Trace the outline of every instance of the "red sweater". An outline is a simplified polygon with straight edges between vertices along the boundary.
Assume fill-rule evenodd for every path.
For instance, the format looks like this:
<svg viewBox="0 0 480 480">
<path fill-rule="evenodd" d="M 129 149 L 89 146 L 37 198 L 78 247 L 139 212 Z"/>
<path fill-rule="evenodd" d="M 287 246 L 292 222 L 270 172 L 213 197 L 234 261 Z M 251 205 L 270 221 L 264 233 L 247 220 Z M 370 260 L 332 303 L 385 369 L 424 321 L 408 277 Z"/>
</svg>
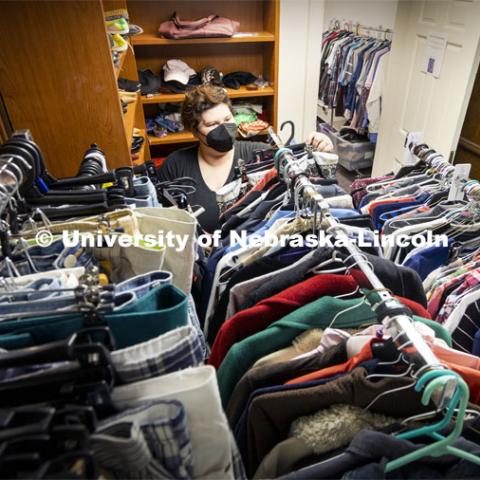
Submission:
<svg viewBox="0 0 480 480">
<path fill-rule="evenodd" d="M 360 286 L 369 285 L 362 273 L 354 271 L 351 275 L 325 274 L 316 275 L 277 294 L 261 301 L 251 308 L 238 312 L 224 323 L 217 334 L 208 362 L 218 369 L 229 350 L 234 344 L 250 336 L 263 330 L 276 321 L 304 305 L 324 296 L 337 296 L 353 292 Z M 431 318 L 427 311 L 421 306 L 416 303 L 398 296 L 401 303 L 410 308 L 414 314 L 426 318 Z"/>
</svg>

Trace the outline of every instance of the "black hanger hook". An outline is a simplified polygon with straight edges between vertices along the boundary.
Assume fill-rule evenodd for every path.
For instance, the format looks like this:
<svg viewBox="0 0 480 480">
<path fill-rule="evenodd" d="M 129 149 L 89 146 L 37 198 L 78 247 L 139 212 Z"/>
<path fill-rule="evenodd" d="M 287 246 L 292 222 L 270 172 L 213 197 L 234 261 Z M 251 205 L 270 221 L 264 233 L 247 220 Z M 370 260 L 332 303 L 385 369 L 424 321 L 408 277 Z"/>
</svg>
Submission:
<svg viewBox="0 0 480 480">
<path fill-rule="evenodd" d="M 283 122 L 280 127 L 280 129 L 281 133 L 286 125 L 290 125 L 291 129 L 291 133 L 290 136 L 287 141 L 284 142 L 284 145 L 287 146 L 290 144 L 293 139 L 295 135 L 295 127 L 293 121 L 288 120 L 288 121 Z"/>
</svg>

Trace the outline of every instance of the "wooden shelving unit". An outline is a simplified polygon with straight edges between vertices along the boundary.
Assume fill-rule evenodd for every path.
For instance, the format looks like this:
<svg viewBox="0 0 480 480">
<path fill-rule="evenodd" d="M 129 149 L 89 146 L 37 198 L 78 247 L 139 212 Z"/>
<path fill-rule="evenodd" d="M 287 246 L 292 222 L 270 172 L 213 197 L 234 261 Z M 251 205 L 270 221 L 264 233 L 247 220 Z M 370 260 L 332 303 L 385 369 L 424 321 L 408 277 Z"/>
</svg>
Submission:
<svg viewBox="0 0 480 480">
<path fill-rule="evenodd" d="M 148 135 L 149 143 L 152 145 L 165 145 L 179 143 L 198 142 L 198 139 L 191 134 L 193 133 L 186 131 L 176 133 L 171 133 L 163 137 L 156 137 L 152 135 Z M 268 129 L 258 133 L 258 136 L 268 135 Z M 241 135 L 237 139 L 242 139 Z"/>
<path fill-rule="evenodd" d="M 275 96 L 275 88 L 269 87 L 257 90 L 248 90 L 245 86 L 241 86 L 238 90 L 227 88 L 228 95 L 231 99 Z M 180 93 L 173 93 L 171 94 L 161 94 L 141 97 L 141 102 L 145 104 L 180 103 L 184 101 L 185 95 Z"/>
<path fill-rule="evenodd" d="M 133 45 L 191 45 L 212 44 L 255 43 L 275 42 L 275 35 L 270 32 L 245 32 L 229 38 L 200 38 L 175 40 L 161 37 L 156 34 L 143 34 L 133 38 L 132 41 Z"/>
<path fill-rule="evenodd" d="M 135 52 L 137 70 L 151 69 L 155 74 L 160 74 L 163 65 L 170 59 L 181 59 L 197 72 L 208 66 L 213 66 L 224 74 L 236 71 L 248 71 L 267 80 L 269 84 L 268 88 L 256 90 L 247 90 L 244 86 L 237 90 L 227 88 L 230 98 L 234 101 L 238 99 L 246 100 L 251 99 L 262 104 L 266 120 L 276 128 L 277 121 L 279 23 L 279 0 L 244 0 L 240 2 L 233 0 L 184 0 L 180 1 L 162 0 L 129 0 L 127 6 L 131 22 L 142 27 L 144 33 L 131 39 Z M 159 24 L 171 17 L 174 11 L 183 19 L 198 19 L 213 13 L 218 15 L 240 21 L 239 33 L 230 38 L 207 38 L 174 40 L 161 37 L 158 33 Z M 150 144 L 156 155 L 163 156 L 173 149 L 169 145 L 188 144 L 197 141 L 190 132 L 181 132 L 160 138 L 152 136 L 148 137 Z M 155 114 L 155 104 L 182 103 L 185 95 L 172 93 L 141 97 L 138 110 L 143 110 L 147 116 Z"/>
<path fill-rule="evenodd" d="M 170 133 L 163 137 L 156 137 L 150 134 L 148 137 L 150 145 L 163 145 L 179 143 L 197 142 L 198 140 L 193 136 L 191 132 L 187 131 L 183 131 L 178 133 Z"/>
<path fill-rule="evenodd" d="M 228 91 L 232 99 L 254 99 L 263 106 L 266 120 L 275 127 L 277 119 L 279 25 L 279 0 L 91 0 L 87 2 L 81 0 L 33 2 L 26 0 L 3 2 L 0 18 L 0 90 L 7 114 L 14 129 L 29 128 L 44 154 L 48 170 L 58 177 L 74 176 L 88 146 L 94 142 L 105 152 L 109 168 L 133 165 L 130 150 L 133 128 L 145 129 L 144 114 L 160 103 L 181 103 L 184 95 L 173 94 L 139 98 L 136 104 L 129 105 L 127 113 L 123 115 L 118 95 L 117 78 L 121 76 L 133 80 L 138 80 L 137 70 L 149 69 L 158 74 L 168 59 L 180 58 L 197 71 L 207 66 L 213 66 L 225 74 L 235 71 L 248 71 L 267 80 L 271 86 L 263 90 L 249 91 L 244 88 Z M 178 40 L 165 39 L 158 35 L 158 26 L 176 11 L 182 19 L 197 19 L 213 13 L 240 21 L 239 33 L 231 38 L 209 38 Z M 105 11 L 127 7 L 131 22 L 142 26 L 144 33 L 131 39 L 132 46 L 122 53 L 118 67 L 114 67 L 104 19 Z M 195 141 L 190 133 L 183 132 L 158 139 L 152 137 L 152 147 L 160 156 L 164 147 Z M 150 160 L 150 149 L 145 147 L 142 157 Z"/>
<path fill-rule="evenodd" d="M 114 67 L 115 74 L 115 78 L 118 79 L 121 75 L 122 70 L 125 59 L 127 55 L 128 51 L 127 50 L 125 51 L 120 53 L 120 56 L 118 66 Z"/>
<path fill-rule="evenodd" d="M 28 128 L 43 152 L 48 169 L 56 176 L 63 177 L 75 175 L 89 145 L 95 143 L 105 152 L 109 169 L 131 165 L 130 147 L 132 126 L 142 127 L 143 115 L 136 119 L 135 110 L 130 109 L 124 119 L 118 95 L 117 80 L 119 75 L 134 79 L 137 70 L 132 47 L 121 55 L 119 68 L 114 67 L 104 16 L 105 11 L 126 6 L 125 0 L 57 1 L 50 0 L 35 2 L 18 0 L 14 2 L 2 2 L 0 21 L 0 71 L 0 90 L 7 114 L 14 129 Z"/>
</svg>

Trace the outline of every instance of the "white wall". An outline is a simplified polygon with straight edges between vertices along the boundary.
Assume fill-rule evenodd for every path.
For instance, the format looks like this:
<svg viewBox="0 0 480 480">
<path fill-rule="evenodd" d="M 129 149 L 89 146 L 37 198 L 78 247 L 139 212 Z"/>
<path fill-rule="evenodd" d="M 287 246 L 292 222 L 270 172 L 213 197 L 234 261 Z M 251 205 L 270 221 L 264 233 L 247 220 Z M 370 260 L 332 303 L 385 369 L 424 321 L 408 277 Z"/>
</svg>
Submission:
<svg viewBox="0 0 480 480">
<path fill-rule="evenodd" d="M 325 0 L 325 10 L 323 26 L 324 30 L 328 29 L 332 19 L 336 19 L 340 21 L 351 21 L 355 23 L 359 22 L 361 25 L 369 27 L 379 27 L 393 29 L 395 23 L 395 19 L 397 6 L 397 0 L 372 0 L 368 1 L 358 0 Z"/>
<path fill-rule="evenodd" d="M 303 141 L 310 131 L 315 130 L 316 120 L 316 108 L 320 66 L 324 0 L 280 0 L 280 27 L 278 125 L 287 120 L 292 120 L 296 128 L 296 141 Z"/>
</svg>

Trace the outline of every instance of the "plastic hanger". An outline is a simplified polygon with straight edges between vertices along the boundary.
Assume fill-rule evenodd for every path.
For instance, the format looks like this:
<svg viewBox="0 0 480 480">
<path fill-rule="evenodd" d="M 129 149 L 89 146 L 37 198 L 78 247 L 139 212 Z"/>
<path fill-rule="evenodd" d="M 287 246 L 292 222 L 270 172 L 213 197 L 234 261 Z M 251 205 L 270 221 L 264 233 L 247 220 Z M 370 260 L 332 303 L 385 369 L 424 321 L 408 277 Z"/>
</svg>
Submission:
<svg viewBox="0 0 480 480">
<path fill-rule="evenodd" d="M 47 366 L 51 358 L 64 358 L 55 368 L 49 368 L 0 382 L 0 406 L 7 407 L 57 400 L 72 401 L 83 399 L 89 399 L 87 404 L 110 403 L 110 393 L 114 384 L 114 368 L 109 352 L 102 342 L 79 343 L 72 346 L 66 341 L 62 347 L 55 342 L 49 345 L 24 349 L 20 352 L 11 352 L 2 355 L 2 365 L 18 365 L 23 359 L 27 365 L 31 358 L 46 358 Z"/>
<path fill-rule="evenodd" d="M 99 355 L 108 359 L 108 351 L 114 350 L 115 342 L 109 328 L 104 326 L 98 327 L 91 327 L 80 330 L 72 335 L 66 340 L 52 342 L 42 345 L 9 351 L 10 352 L 0 354 L 0 369 L 39 364 L 52 363 L 66 361 L 78 361 L 82 364 L 88 365 L 89 360 L 84 352 L 90 352 L 90 347 L 85 347 L 91 345 L 98 346 Z"/>
<path fill-rule="evenodd" d="M 427 405 L 431 398 L 433 393 L 440 388 L 444 390 L 453 379 L 456 382 L 455 391 L 451 397 L 448 406 L 448 413 L 451 419 L 456 408 L 458 405 L 458 413 L 454 428 L 446 437 L 438 432 L 427 427 L 422 427 L 418 429 L 398 435 L 398 438 L 413 438 L 427 434 L 437 441 L 430 445 L 427 445 L 406 455 L 387 463 L 385 471 L 390 472 L 407 464 L 426 456 L 440 456 L 448 454 L 459 457 L 480 465 L 480 457 L 452 446 L 452 443 L 461 435 L 463 427 L 463 423 L 469 396 L 469 392 L 468 387 L 463 379 L 457 374 L 449 370 L 438 370 L 428 372 L 422 375 L 415 386 L 415 390 L 419 392 L 424 388 L 424 393 L 422 396 L 422 404 Z M 438 422 L 443 425 L 444 422 Z"/>
</svg>

